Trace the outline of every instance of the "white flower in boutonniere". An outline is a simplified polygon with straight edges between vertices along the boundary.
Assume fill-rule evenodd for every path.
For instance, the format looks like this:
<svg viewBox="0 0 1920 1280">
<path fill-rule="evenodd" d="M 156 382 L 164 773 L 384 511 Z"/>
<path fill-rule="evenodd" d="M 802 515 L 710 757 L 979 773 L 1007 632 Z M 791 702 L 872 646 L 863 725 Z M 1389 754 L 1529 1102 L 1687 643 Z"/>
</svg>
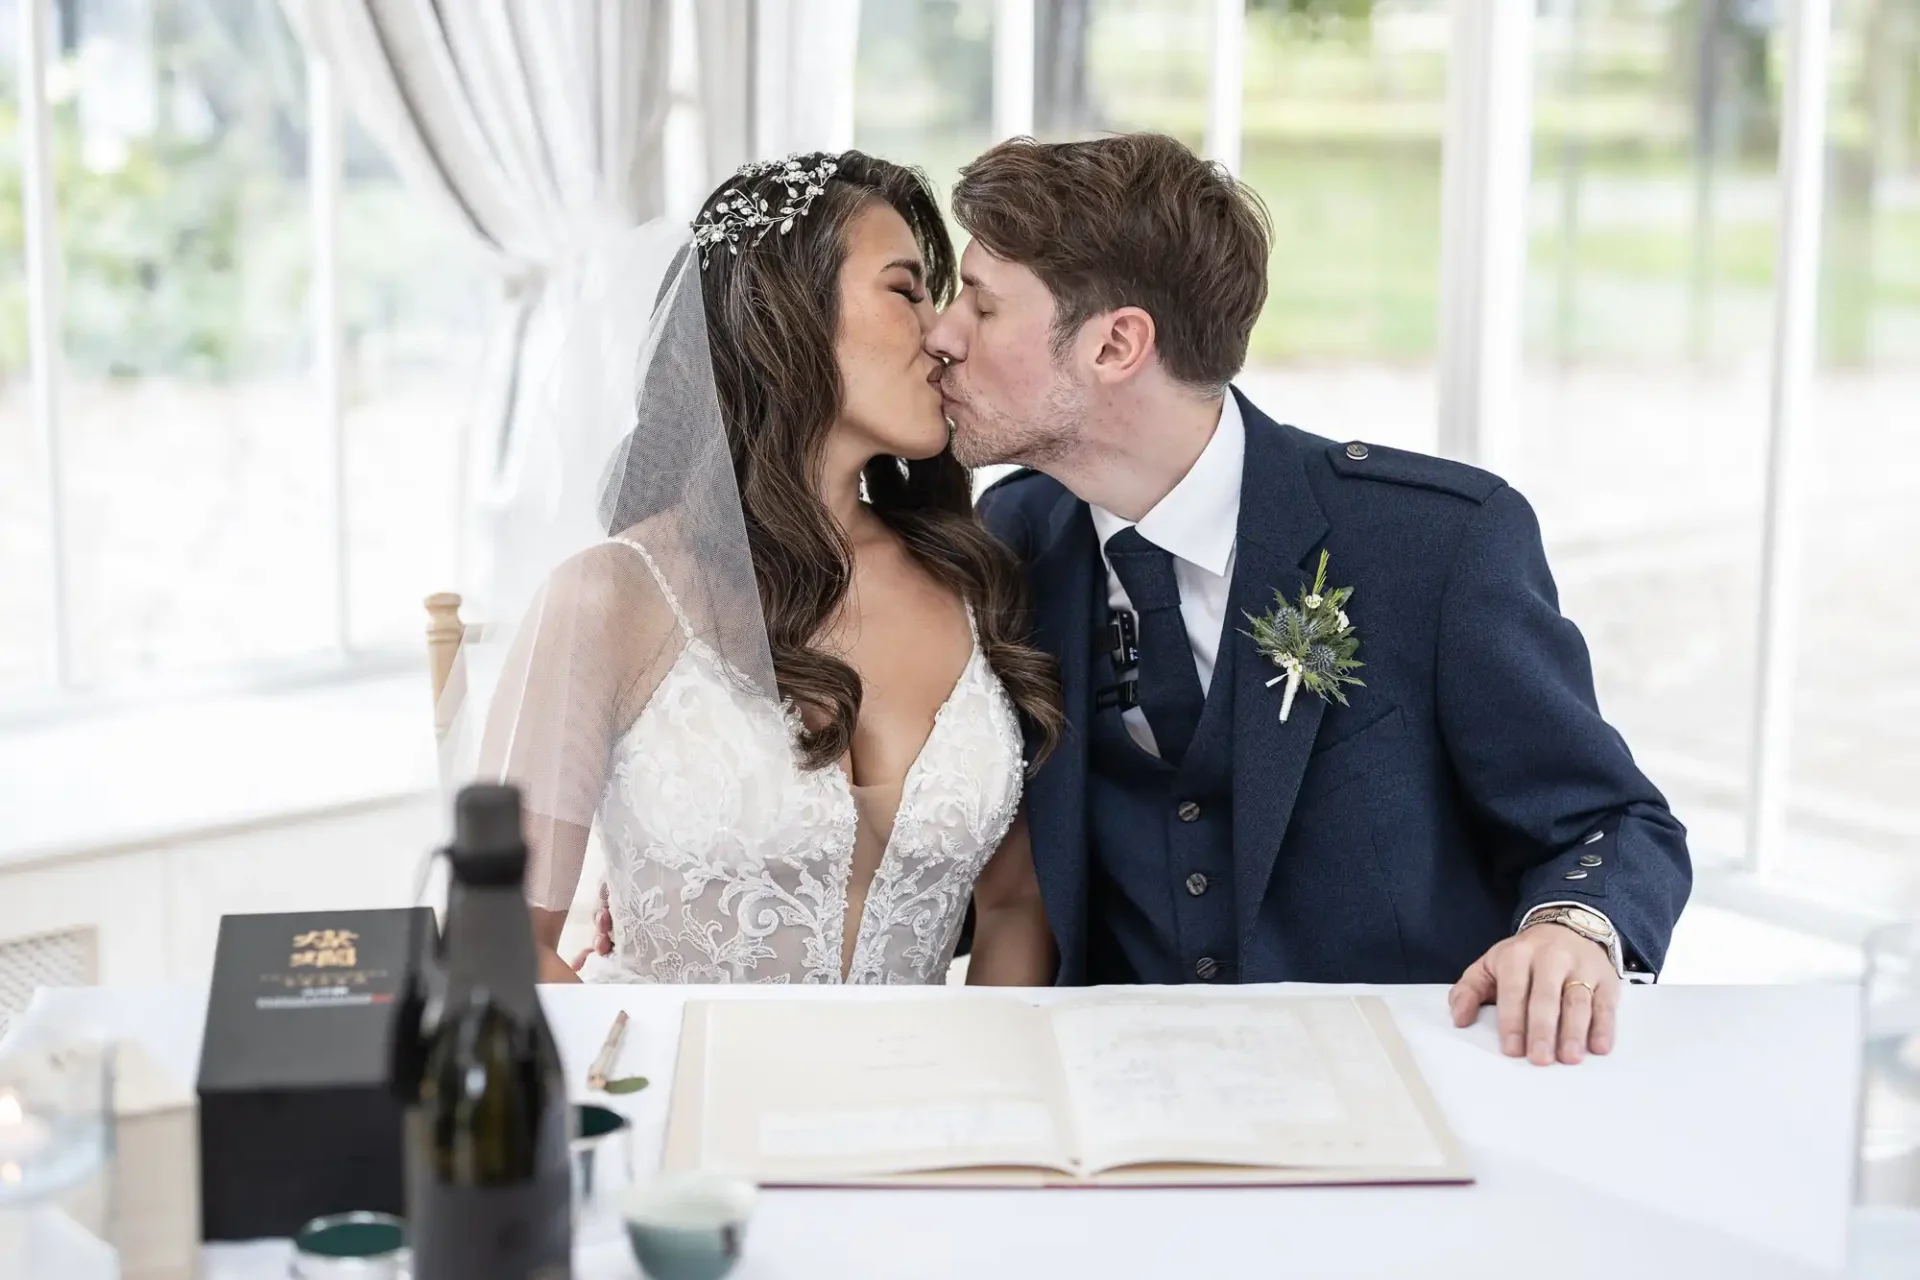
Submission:
<svg viewBox="0 0 1920 1280">
<path fill-rule="evenodd" d="M 1364 665 L 1355 656 L 1360 642 L 1343 607 L 1354 591 L 1350 586 L 1327 591 L 1325 584 L 1329 553 L 1322 551 L 1312 589 L 1302 595 L 1297 605 L 1290 603 L 1276 590 L 1276 608 L 1263 616 L 1246 615 L 1254 628 L 1248 634 L 1261 654 L 1281 669 L 1281 674 L 1268 682 L 1268 687 L 1286 681 L 1278 719 L 1287 722 L 1300 686 L 1323 699 L 1348 704 L 1341 686 L 1365 687 L 1363 681 L 1347 673 Z"/>
</svg>

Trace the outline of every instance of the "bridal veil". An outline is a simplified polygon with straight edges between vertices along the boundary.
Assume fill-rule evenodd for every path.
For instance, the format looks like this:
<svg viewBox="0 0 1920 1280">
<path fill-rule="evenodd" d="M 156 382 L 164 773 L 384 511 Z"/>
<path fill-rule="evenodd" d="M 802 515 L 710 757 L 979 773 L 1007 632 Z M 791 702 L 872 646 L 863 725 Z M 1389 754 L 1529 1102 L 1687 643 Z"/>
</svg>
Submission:
<svg viewBox="0 0 1920 1280">
<path fill-rule="evenodd" d="M 609 753 L 685 645 L 704 644 L 745 694 L 778 702 L 778 693 L 735 473 L 711 365 L 698 250 L 684 223 L 658 221 L 602 238 L 549 285 L 564 320 L 550 371 L 531 392 L 537 406 L 519 458 L 521 515 L 510 542 L 497 550 L 485 623 L 470 631 L 442 700 L 441 777 L 452 787 L 477 777 L 520 786 L 533 854 L 526 891 L 532 905 L 558 910 L 568 907 L 607 775 Z"/>
</svg>

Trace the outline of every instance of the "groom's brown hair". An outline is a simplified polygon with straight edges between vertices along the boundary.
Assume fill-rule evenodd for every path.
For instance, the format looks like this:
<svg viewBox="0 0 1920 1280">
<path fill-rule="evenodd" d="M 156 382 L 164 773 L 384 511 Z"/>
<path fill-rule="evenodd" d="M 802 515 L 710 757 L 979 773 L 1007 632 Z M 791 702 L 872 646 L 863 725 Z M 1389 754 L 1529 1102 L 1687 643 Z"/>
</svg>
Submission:
<svg viewBox="0 0 1920 1280">
<path fill-rule="evenodd" d="M 1219 165 L 1205 161 L 1175 139 L 1149 132 L 1048 144 L 1021 137 L 999 144 L 962 169 L 951 200 L 955 219 L 995 257 L 1029 268 L 1042 280 L 1055 300 L 1055 344 L 1061 348 L 1089 317 L 1123 306 L 1138 306 L 1152 316 L 1161 363 L 1179 382 L 1216 391 L 1244 366 L 1251 332 L 1265 302 L 1272 223 L 1258 195 Z"/>
</svg>

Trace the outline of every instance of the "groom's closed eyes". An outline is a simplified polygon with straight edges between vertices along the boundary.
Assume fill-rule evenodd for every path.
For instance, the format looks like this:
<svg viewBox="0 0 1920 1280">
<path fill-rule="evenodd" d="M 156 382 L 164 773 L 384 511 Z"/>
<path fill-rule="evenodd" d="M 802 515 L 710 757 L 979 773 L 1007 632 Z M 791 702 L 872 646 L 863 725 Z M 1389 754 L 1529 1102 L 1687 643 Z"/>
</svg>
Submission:
<svg viewBox="0 0 1920 1280">
<path fill-rule="evenodd" d="M 991 313 L 991 308 L 999 303 L 991 289 L 976 276 L 964 273 L 960 276 L 963 287 L 963 297 L 969 299 L 976 314 L 984 318 Z"/>
</svg>

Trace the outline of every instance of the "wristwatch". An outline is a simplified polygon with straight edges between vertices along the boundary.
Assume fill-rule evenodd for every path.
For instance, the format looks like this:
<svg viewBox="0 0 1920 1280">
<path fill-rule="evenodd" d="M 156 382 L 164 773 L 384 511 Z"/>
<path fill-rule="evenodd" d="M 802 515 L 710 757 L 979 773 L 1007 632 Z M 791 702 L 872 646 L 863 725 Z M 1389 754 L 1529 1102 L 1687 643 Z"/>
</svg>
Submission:
<svg viewBox="0 0 1920 1280">
<path fill-rule="evenodd" d="M 1572 904 L 1549 904 L 1536 908 L 1528 914 L 1521 926 L 1522 931 L 1540 924 L 1558 924 L 1603 947 L 1608 953 L 1618 975 L 1625 977 L 1621 940 L 1607 917 L 1586 907 Z"/>
</svg>

